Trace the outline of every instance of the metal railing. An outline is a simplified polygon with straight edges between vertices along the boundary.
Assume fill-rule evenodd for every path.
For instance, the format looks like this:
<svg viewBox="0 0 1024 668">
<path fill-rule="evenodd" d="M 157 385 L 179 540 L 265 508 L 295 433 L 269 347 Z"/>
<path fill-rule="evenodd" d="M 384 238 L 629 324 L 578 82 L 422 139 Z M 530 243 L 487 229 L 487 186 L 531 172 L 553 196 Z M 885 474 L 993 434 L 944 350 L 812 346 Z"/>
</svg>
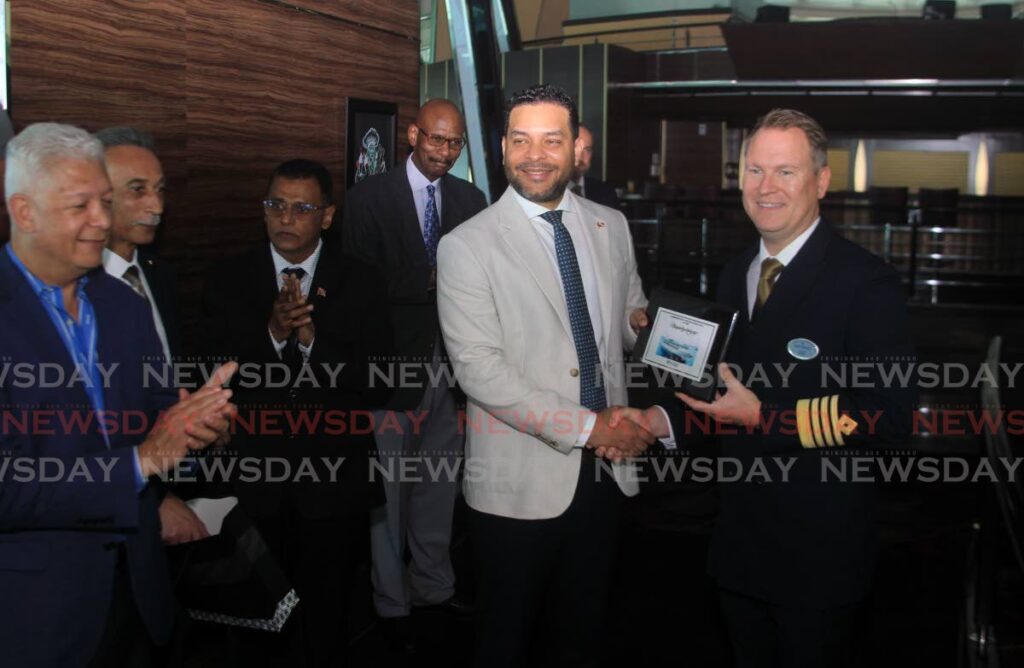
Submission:
<svg viewBox="0 0 1024 668">
<path fill-rule="evenodd" d="M 910 205 L 884 217 L 893 222 L 870 222 L 879 209 L 862 202 L 825 201 L 822 214 L 839 233 L 885 259 L 901 273 L 910 300 L 921 303 L 977 303 L 1018 305 L 1024 285 L 1024 204 L 1002 202 L 996 206 L 978 204 L 950 209 L 925 209 Z M 724 196 L 720 199 L 634 199 L 623 202 L 633 233 L 642 274 L 648 286 L 665 285 L 709 296 L 722 264 L 757 240 L 756 231 L 743 211 L 738 196 Z M 936 219 L 938 213 L 955 224 L 929 225 L 921 222 Z"/>
</svg>

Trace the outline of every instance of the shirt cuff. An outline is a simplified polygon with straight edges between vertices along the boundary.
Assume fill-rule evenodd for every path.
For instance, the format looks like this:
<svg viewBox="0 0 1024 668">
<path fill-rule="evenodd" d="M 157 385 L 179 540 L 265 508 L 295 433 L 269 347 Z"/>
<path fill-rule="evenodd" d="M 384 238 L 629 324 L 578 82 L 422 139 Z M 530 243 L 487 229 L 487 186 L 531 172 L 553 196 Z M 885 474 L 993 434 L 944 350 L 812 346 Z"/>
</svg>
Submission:
<svg viewBox="0 0 1024 668">
<path fill-rule="evenodd" d="M 279 358 L 281 357 L 283 351 L 287 344 L 287 339 L 281 341 L 277 341 L 274 337 L 272 333 L 268 327 L 268 333 L 271 342 Z"/>
<path fill-rule="evenodd" d="M 597 413 L 591 413 L 587 416 L 586 420 L 574 446 L 574 448 L 584 448 L 592 432 L 597 419 Z"/>
<path fill-rule="evenodd" d="M 659 440 L 665 449 L 672 450 L 676 449 L 677 445 L 671 421 L 667 413 L 663 407 L 658 404 L 653 407 L 660 411 L 668 426 L 669 436 L 664 438 L 659 438 Z"/>
<path fill-rule="evenodd" d="M 300 342 L 298 342 L 298 349 L 302 356 L 304 361 L 308 361 L 315 343 L 315 338 L 310 342 L 309 346 L 305 346 Z"/>
<path fill-rule="evenodd" d="M 137 493 L 141 493 L 144 489 L 148 481 L 147 480 L 143 473 L 139 456 L 138 447 L 132 447 L 132 456 L 134 469 L 136 488 Z"/>
</svg>

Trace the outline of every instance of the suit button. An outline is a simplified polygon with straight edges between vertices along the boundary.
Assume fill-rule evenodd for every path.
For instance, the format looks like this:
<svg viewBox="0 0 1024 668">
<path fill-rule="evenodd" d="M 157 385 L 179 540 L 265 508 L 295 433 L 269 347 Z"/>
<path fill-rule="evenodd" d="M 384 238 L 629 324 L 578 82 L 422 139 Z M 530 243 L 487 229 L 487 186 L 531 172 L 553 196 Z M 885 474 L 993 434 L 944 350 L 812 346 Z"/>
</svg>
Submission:
<svg viewBox="0 0 1024 668">
<path fill-rule="evenodd" d="M 574 378 L 579 376 L 579 370 L 576 368 L 572 368 L 569 373 Z"/>
</svg>

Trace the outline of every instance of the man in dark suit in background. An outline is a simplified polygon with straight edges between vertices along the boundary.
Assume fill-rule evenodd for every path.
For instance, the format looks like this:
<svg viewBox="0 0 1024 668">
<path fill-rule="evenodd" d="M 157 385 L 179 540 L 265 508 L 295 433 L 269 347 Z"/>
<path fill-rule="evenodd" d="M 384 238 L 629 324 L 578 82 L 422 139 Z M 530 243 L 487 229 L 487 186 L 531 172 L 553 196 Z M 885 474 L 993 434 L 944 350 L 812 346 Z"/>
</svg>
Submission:
<svg viewBox="0 0 1024 668">
<path fill-rule="evenodd" d="M 406 133 L 412 152 L 403 166 L 359 183 L 347 194 L 343 225 L 343 238 L 346 251 L 380 268 L 387 278 L 388 301 L 396 331 L 397 364 L 415 370 L 413 383 L 397 388 L 389 407 L 402 430 L 376 434 L 378 454 L 386 471 L 397 471 L 400 454 L 450 458 L 464 447 L 448 377 L 432 385 L 425 371 L 445 365 L 437 315 L 435 282 L 436 250 L 439 238 L 486 207 L 484 195 L 472 185 L 448 173 L 464 147 L 464 119 L 453 103 L 439 98 L 425 103 Z M 373 519 L 372 532 L 374 604 L 380 618 L 393 620 L 394 630 L 408 646 L 407 622 L 411 605 L 454 604 L 454 575 L 449 555 L 454 503 L 458 488 L 452 475 L 433 480 L 421 469 L 423 482 L 384 479 L 388 506 Z M 412 560 L 407 572 L 403 559 L 407 538 Z M 414 430 L 406 411 L 419 415 L 422 422 Z"/>
<path fill-rule="evenodd" d="M 181 336 L 176 297 L 175 275 L 172 267 L 147 248 L 154 240 L 163 215 L 165 182 L 161 165 L 154 152 L 153 140 L 145 131 L 129 127 L 114 127 L 98 131 L 95 136 L 103 144 L 106 169 L 112 185 L 111 229 L 107 247 L 103 252 L 103 265 L 106 272 L 132 288 L 148 304 L 165 359 L 172 363 L 181 353 Z M 161 536 L 168 545 L 201 539 L 208 536 L 207 529 L 191 509 L 172 493 L 168 492 L 160 503 Z"/>
<path fill-rule="evenodd" d="M 203 335 L 209 351 L 218 356 L 229 356 L 259 372 L 258 381 L 237 387 L 240 416 L 256 426 L 256 433 L 236 433 L 236 445 L 241 458 L 285 458 L 291 473 L 286 480 L 236 480 L 233 485 L 242 509 L 250 516 L 302 601 L 280 635 L 261 632 L 247 632 L 239 644 L 246 665 L 338 666 L 345 661 L 347 608 L 352 574 L 365 554 L 368 509 L 382 501 L 368 480 L 368 458 L 374 442 L 368 424 L 371 410 L 383 406 L 390 392 L 386 387 L 369 388 L 368 360 L 389 355 L 393 336 L 387 309 L 386 280 L 374 267 L 336 251 L 320 235 L 331 226 L 335 211 L 331 178 L 322 163 L 292 159 L 275 168 L 263 205 L 269 242 L 222 264 L 212 274 L 205 294 Z M 275 416 L 286 410 L 293 418 L 264 423 L 258 416 L 264 410 Z M 311 466 L 315 474 L 296 478 L 301 466 Z M 282 382 L 281 366 L 288 367 L 288 382 Z M 356 419 L 359 412 L 366 413 L 362 425 Z"/>
<path fill-rule="evenodd" d="M 898 274 L 884 261 L 836 234 L 819 216 L 819 203 L 829 185 L 825 134 L 817 122 L 796 110 L 772 110 L 757 123 L 746 146 L 743 205 L 761 236 L 761 242 L 724 267 L 716 300 L 740 311 L 726 360 L 749 377 L 748 388 L 722 364 L 725 393 L 709 404 L 678 394 L 690 410 L 709 415 L 717 424 L 722 456 L 736 459 L 747 473 L 760 460 L 774 476 L 771 481 L 720 483 L 721 505 L 707 563 L 720 588 L 721 603 L 732 637 L 738 666 L 845 666 L 854 654 L 853 631 L 857 609 L 868 593 L 874 565 L 874 485 L 823 474 L 826 458 L 840 467 L 851 448 L 901 445 L 909 435 L 916 388 L 885 382 L 876 368 L 882 365 L 909 363 L 913 358 L 903 291 Z M 673 400 L 666 405 L 675 441 L 686 447 L 689 436 L 684 407 Z M 854 388 L 828 379 L 826 365 L 837 373 L 863 362 Z M 669 434 L 664 414 L 656 407 L 644 412 L 652 434 Z M 786 462 L 790 468 L 785 478 L 779 471 Z"/>
<path fill-rule="evenodd" d="M 170 392 L 146 382 L 143 365 L 162 357 L 149 310 L 129 289 L 99 269 L 111 222 L 108 211 L 111 187 L 103 165 L 102 145 L 83 129 L 44 122 L 27 128 L 7 146 L 6 192 L 13 238 L 0 252 L 0 359 L 26 364 L 37 374 L 43 364 L 59 367 L 64 383 L 0 379 L 0 408 L 10 417 L 27 416 L 29 426 L 0 430 L 0 639 L 5 663 L 14 666 L 105 666 L 144 665 L 149 642 L 163 643 L 168 638 L 172 615 L 171 592 L 157 518 L 157 497 L 148 477 L 167 471 L 189 452 L 222 438 L 228 427 L 230 392 L 220 388 L 236 367 L 232 364 L 192 396 L 181 390 L 177 404 Z M 133 437 L 141 413 L 152 426 L 158 411 L 168 408 L 163 424 Z"/>
<path fill-rule="evenodd" d="M 576 194 L 599 204 L 618 210 L 619 206 L 619 199 L 614 187 L 599 179 L 587 175 L 590 169 L 594 148 L 593 134 L 584 126 L 579 125 L 579 140 L 581 148 L 576 155 L 575 167 L 571 190 Z"/>
</svg>

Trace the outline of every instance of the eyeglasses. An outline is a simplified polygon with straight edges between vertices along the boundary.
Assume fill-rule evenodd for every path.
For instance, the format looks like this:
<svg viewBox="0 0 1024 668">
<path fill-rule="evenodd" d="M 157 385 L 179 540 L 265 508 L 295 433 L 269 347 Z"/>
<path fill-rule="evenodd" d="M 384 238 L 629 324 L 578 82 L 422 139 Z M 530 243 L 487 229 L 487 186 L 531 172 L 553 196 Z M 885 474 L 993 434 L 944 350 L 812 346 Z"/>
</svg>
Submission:
<svg viewBox="0 0 1024 668">
<path fill-rule="evenodd" d="M 466 145 L 466 141 L 463 137 L 449 138 L 439 134 L 430 134 L 421 127 L 417 125 L 417 129 L 427 138 L 429 144 L 436 148 L 440 148 L 447 144 L 450 149 L 454 151 L 460 150 Z"/>
<path fill-rule="evenodd" d="M 265 199 L 262 203 L 267 214 L 273 217 L 282 217 L 290 210 L 293 216 L 297 219 L 302 219 L 307 218 L 316 212 L 326 209 L 327 207 L 304 202 L 294 202 L 289 206 L 287 202 L 277 199 Z"/>
</svg>

